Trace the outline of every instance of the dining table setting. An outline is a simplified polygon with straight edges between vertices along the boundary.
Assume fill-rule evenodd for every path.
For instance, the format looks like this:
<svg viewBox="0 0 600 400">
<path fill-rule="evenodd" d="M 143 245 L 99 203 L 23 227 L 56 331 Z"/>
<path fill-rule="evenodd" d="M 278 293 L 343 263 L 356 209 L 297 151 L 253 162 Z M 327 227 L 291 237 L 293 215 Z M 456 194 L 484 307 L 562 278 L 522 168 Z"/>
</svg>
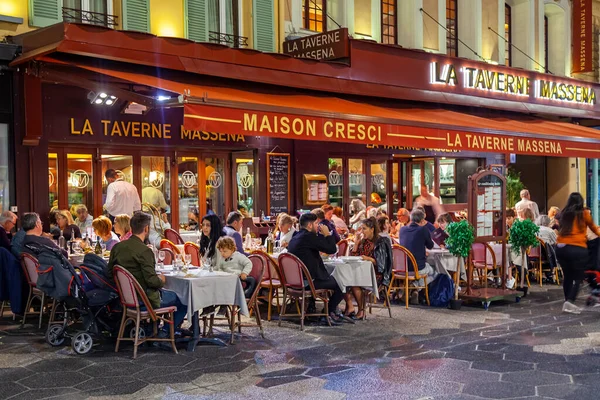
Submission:
<svg viewBox="0 0 600 400">
<path fill-rule="evenodd" d="M 237 307 L 242 315 L 249 316 L 249 312 L 240 279 L 237 275 L 219 271 L 214 271 L 210 269 L 191 266 L 184 266 L 162 265 L 158 264 L 156 271 L 165 277 L 165 289 L 175 292 L 181 303 L 188 307 L 188 319 L 192 324 L 192 337 L 186 339 L 188 343 L 188 351 L 194 351 L 198 344 L 226 345 L 221 339 L 200 337 L 199 319 L 203 310 L 218 306 Z"/>
</svg>

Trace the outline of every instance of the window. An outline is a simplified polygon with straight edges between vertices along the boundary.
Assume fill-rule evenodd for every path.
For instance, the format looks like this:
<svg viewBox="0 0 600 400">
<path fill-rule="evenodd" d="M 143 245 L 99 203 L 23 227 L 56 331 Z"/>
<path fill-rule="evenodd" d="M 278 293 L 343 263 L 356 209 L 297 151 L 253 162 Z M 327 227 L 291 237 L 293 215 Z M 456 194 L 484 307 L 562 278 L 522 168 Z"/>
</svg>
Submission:
<svg viewBox="0 0 600 400">
<path fill-rule="evenodd" d="M 200 219 L 200 210 L 198 202 L 199 193 L 198 192 L 199 187 L 198 182 L 198 158 L 194 157 L 180 157 L 177 159 L 178 167 L 178 188 L 179 210 L 179 223 L 181 229 L 195 229 L 199 227 Z"/>
<path fill-rule="evenodd" d="M 329 158 L 328 163 L 329 167 L 328 178 L 329 202 L 332 206 L 337 207 L 343 207 L 343 189 L 344 185 L 343 178 L 343 158 Z"/>
<path fill-rule="evenodd" d="M 75 207 L 80 204 L 85 205 L 89 210 L 93 210 L 93 158 L 92 154 L 70 154 L 67 154 L 67 197 L 67 205 L 69 210 L 73 213 Z"/>
<path fill-rule="evenodd" d="M 545 72 L 548 73 L 549 71 L 548 64 L 549 66 L 549 46 L 548 33 L 549 35 L 548 26 L 548 17 L 544 15 L 544 64 Z"/>
<path fill-rule="evenodd" d="M 505 3 L 505 22 L 504 27 L 505 33 L 504 31 L 505 45 L 505 66 L 511 66 L 512 58 L 512 29 L 511 6 Z"/>
<path fill-rule="evenodd" d="M 254 206 L 255 194 L 254 196 L 255 184 L 254 156 L 253 152 L 242 152 L 240 153 L 234 153 L 235 178 L 237 182 L 237 201 L 234 205 L 237 209 L 242 206 L 246 209 L 249 216 L 254 216 Z"/>
<path fill-rule="evenodd" d="M 327 32 L 327 21 L 326 17 L 327 13 L 327 0 L 303 0 L 303 8 L 302 12 L 303 22 L 303 27 L 312 31 L 321 32 Z"/>
<path fill-rule="evenodd" d="M 458 35 L 457 16 L 457 0 L 446 0 L 446 43 L 447 55 L 452 56 L 458 56 L 458 43 L 457 39 Z"/>
<path fill-rule="evenodd" d="M 208 24 L 209 42 L 224 44 L 233 47 L 245 47 L 248 43 L 240 41 L 239 4 L 239 0 L 208 0 Z"/>
<path fill-rule="evenodd" d="M 9 210 L 10 200 L 10 189 L 9 160 L 9 147 L 8 124 L 0 124 L 0 212 Z"/>
<path fill-rule="evenodd" d="M 382 43 L 387 44 L 397 44 L 397 5 L 396 0 L 381 0 L 382 20 Z"/>
<path fill-rule="evenodd" d="M 63 0 L 63 8 L 62 13 L 64 21 L 71 22 L 86 23 L 116 28 L 116 21 L 112 13 L 112 3 L 107 0 Z"/>
<path fill-rule="evenodd" d="M 172 215 L 170 210 L 171 198 L 171 190 L 170 157 L 154 156 L 141 156 L 142 189 L 141 193 L 142 203 L 147 203 L 167 214 L 170 224 Z"/>
</svg>

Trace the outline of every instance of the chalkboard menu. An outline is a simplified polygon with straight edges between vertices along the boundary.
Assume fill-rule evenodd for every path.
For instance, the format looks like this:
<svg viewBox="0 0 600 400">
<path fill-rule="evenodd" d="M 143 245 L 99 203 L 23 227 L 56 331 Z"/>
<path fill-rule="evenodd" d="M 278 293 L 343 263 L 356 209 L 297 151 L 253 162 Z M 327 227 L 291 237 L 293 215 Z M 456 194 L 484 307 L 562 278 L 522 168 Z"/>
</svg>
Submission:
<svg viewBox="0 0 600 400">
<path fill-rule="evenodd" d="M 290 153 L 267 153 L 267 178 L 268 182 L 267 191 L 267 208 L 269 215 L 275 215 L 283 212 L 288 214 L 290 207 L 290 198 L 289 194 L 290 182 L 290 171 L 289 167 L 290 157 Z"/>
</svg>

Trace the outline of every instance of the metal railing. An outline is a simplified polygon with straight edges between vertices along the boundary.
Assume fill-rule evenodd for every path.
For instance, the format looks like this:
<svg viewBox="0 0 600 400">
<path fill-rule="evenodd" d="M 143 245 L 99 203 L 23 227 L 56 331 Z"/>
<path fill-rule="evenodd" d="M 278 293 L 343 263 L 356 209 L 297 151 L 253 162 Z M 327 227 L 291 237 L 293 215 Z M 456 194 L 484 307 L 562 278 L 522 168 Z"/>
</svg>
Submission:
<svg viewBox="0 0 600 400">
<path fill-rule="evenodd" d="M 63 7 L 62 9 L 63 21 L 68 22 L 86 23 L 89 24 L 103 26 L 110 28 L 116 28 L 118 24 L 118 16 L 72 8 Z"/>
<path fill-rule="evenodd" d="M 209 31 L 209 42 L 223 44 L 235 48 L 243 48 L 248 47 L 248 38 L 246 37 L 230 34 L 219 32 Z"/>
</svg>

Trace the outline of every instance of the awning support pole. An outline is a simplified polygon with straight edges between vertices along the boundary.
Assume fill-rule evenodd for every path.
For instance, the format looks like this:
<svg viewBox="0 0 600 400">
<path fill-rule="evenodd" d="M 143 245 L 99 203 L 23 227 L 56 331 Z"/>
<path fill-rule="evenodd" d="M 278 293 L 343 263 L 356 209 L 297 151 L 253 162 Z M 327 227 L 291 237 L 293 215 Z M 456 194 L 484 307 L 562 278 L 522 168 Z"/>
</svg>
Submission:
<svg viewBox="0 0 600 400">
<path fill-rule="evenodd" d="M 591 184 L 591 203 L 592 215 L 595 222 L 597 225 L 599 222 L 599 211 L 598 188 L 598 159 L 592 159 L 591 162 L 592 175 Z"/>
</svg>

